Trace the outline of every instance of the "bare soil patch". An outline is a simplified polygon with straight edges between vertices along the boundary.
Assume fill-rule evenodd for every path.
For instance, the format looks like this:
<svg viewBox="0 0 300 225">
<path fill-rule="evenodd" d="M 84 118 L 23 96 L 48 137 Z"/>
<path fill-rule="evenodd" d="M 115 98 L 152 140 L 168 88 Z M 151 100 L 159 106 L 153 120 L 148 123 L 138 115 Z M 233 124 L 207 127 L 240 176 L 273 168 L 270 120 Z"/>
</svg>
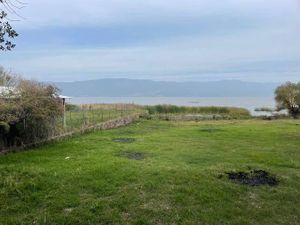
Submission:
<svg viewBox="0 0 300 225">
<path fill-rule="evenodd" d="M 240 172 L 227 172 L 228 179 L 235 182 L 252 186 L 257 186 L 266 185 L 273 186 L 277 186 L 279 182 L 277 178 L 269 173 L 263 170 L 251 170 L 247 172 L 238 171 Z"/>
<path fill-rule="evenodd" d="M 121 157 L 125 157 L 129 159 L 136 160 L 141 160 L 145 158 L 146 156 L 146 154 L 142 152 L 138 152 L 122 151 L 124 152 L 120 152 L 117 154 L 116 155 Z"/>
<path fill-rule="evenodd" d="M 224 131 L 223 129 L 211 127 L 206 127 L 208 128 L 203 128 L 199 131 L 204 132 L 211 133 L 215 132 L 219 132 Z"/>
</svg>

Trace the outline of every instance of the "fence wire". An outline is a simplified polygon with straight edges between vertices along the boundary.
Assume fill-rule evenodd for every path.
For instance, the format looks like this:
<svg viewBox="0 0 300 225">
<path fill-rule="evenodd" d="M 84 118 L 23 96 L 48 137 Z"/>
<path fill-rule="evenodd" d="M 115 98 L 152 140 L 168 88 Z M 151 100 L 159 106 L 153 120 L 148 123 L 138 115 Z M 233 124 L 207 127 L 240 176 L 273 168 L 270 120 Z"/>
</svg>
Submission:
<svg viewBox="0 0 300 225">
<path fill-rule="evenodd" d="M 131 104 L 93 104 L 91 105 L 81 105 L 65 111 L 65 114 L 62 122 L 63 126 L 63 132 L 76 130 L 77 129 L 84 129 L 85 127 L 89 127 L 104 122 L 114 119 L 126 116 L 129 116 L 133 114 L 138 113 L 142 111 L 141 107 Z"/>
</svg>

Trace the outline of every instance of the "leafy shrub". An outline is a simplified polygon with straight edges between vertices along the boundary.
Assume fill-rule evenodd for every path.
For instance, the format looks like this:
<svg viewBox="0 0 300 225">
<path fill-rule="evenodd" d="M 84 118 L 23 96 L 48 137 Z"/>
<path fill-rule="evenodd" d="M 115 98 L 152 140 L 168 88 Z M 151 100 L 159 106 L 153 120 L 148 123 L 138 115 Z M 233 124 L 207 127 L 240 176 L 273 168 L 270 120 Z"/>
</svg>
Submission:
<svg viewBox="0 0 300 225">
<path fill-rule="evenodd" d="M 20 80 L 14 88 L 14 92 L 11 95 L 0 98 L 0 120 L 2 133 L 1 136 L 1 146 L 5 145 L 8 147 L 30 144 L 46 139 L 54 133 L 58 127 L 57 118 L 62 117 L 62 102 L 57 96 L 57 89 L 50 85 L 46 85 L 34 81 Z M 8 131 L 8 134 L 3 133 Z"/>
</svg>

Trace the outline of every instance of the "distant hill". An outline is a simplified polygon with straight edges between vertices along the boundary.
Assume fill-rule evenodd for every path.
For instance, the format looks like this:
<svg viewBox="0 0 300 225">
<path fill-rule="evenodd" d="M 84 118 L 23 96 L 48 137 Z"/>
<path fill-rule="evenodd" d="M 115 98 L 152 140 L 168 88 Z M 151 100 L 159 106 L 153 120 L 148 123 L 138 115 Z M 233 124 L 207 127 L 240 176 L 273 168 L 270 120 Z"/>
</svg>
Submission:
<svg viewBox="0 0 300 225">
<path fill-rule="evenodd" d="M 66 95 L 76 97 L 266 97 L 273 96 L 274 90 L 279 84 L 277 83 L 263 83 L 247 82 L 232 80 L 204 82 L 165 82 L 146 80 L 120 79 L 101 79 L 99 80 L 82 81 L 72 82 L 63 82 L 55 83 L 61 90 L 63 95 Z"/>
</svg>

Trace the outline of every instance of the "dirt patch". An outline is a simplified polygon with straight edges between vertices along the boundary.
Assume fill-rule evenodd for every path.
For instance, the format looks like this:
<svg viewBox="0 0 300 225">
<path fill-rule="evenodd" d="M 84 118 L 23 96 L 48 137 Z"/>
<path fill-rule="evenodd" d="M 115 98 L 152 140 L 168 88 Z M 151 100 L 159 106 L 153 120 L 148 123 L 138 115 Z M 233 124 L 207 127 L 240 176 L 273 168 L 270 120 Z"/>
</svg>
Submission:
<svg viewBox="0 0 300 225">
<path fill-rule="evenodd" d="M 117 156 L 124 157 L 125 157 L 129 159 L 136 160 L 141 160 L 145 158 L 146 156 L 146 154 L 142 152 L 134 152 L 124 151 L 126 152 L 121 152 L 117 154 Z"/>
<path fill-rule="evenodd" d="M 204 132 L 211 133 L 215 132 L 219 132 L 224 131 L 222 129 L 218 128 L 210 127 L 206 127 L 208 128 L 203 128 L 199 131 Z"/>
<path fill-rule="evenodd" d="M 242 171 L 236 172 L 227 172 L 226 175 L 227 175 L 229 180 L 240 183 L 252 186 L 258 186 L 265 185 L 274 186 L 278 185 L 279 182 L 277 178 L 269 173 L 263 170 L 251 170 L 247 172 L 240 172 Z"/>
<path fill-rule="evenodd" d="M 135 139 L 133 138 L 117 138 L 113 139 L 114 142 L 123 143 L 131 143 L 135 141 Z"/>
</svg>

